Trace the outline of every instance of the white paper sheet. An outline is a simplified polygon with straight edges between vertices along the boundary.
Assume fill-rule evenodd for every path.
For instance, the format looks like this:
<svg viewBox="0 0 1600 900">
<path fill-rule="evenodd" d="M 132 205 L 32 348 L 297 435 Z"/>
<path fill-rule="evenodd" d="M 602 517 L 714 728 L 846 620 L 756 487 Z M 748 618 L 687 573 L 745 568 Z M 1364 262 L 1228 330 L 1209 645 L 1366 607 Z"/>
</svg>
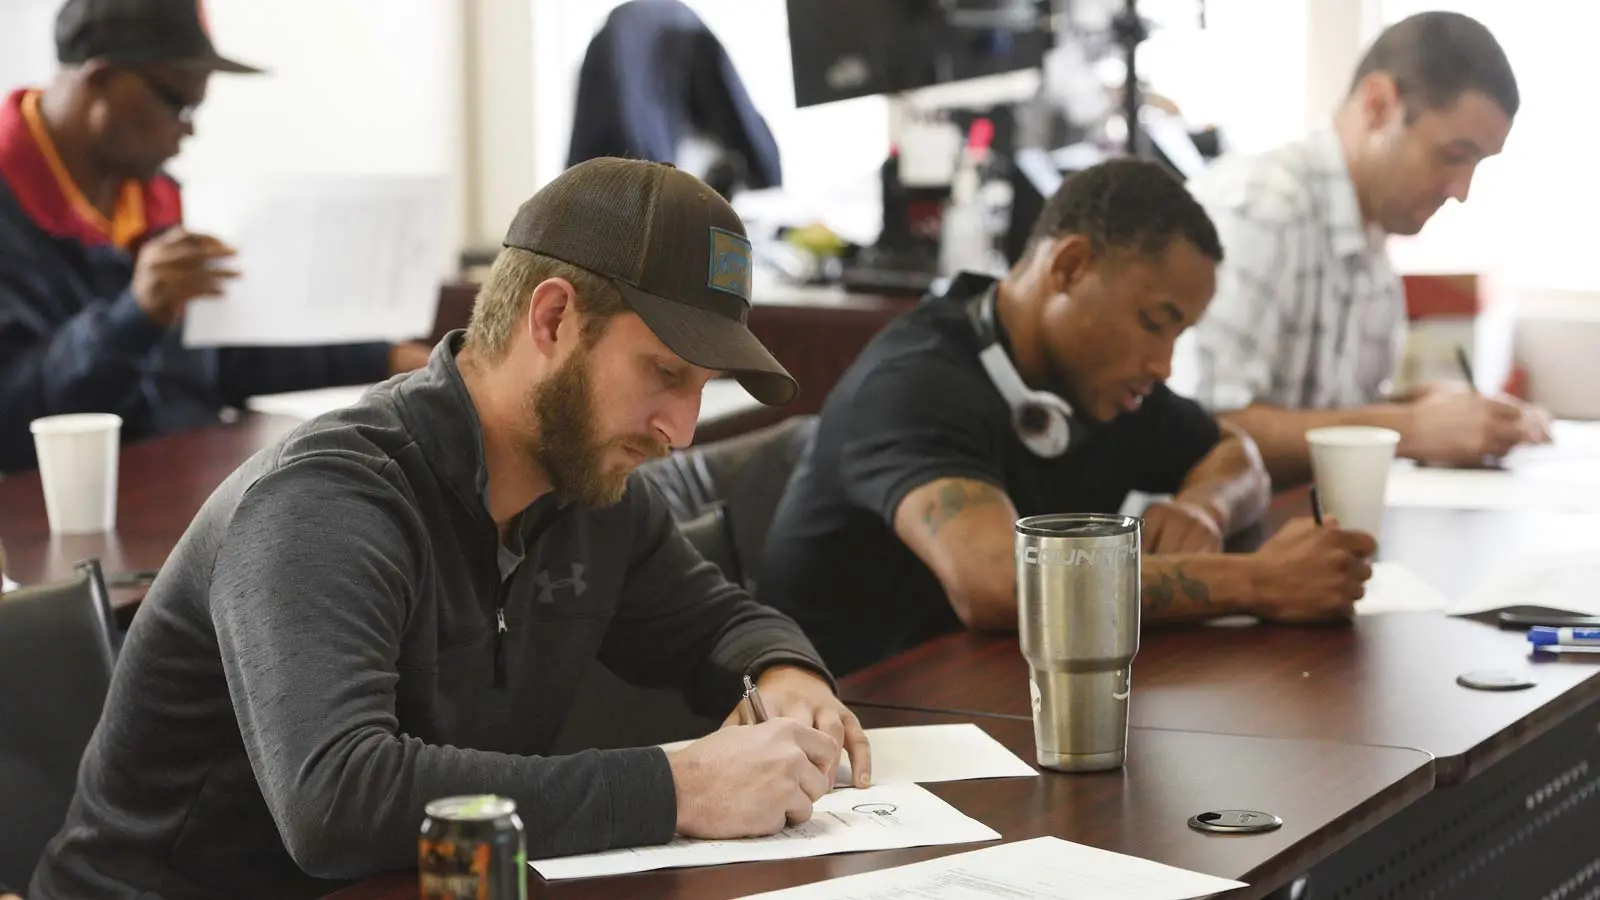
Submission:
<svg viewBox="0 0 1600 900">
<path fill-rule="evenodd" d="M 659 869 L 807 857 L 840 853 L 999 840 L 999 833 L 962 813 L 922 787 L 910 783 L 833 791 L 816 802 L 812 819 L 768 837 L 726 841 L 677 839 L 666 845 L 628 849 L 554 859 L 530 861 L 530 865 L 549 881 L 625 874 Z"/>
<path fill-rule="evenodd" d="M 1240 883 L 1049 837 L 1042 837 L 747 897 L 743 900 L 1016 900 L 1189 900 L 1247 886 Z"/>
<path fill-rule="evenodd" d="M 281 415 L 303 420 L 354 405 L 372 385 L 346 386 L 250 397 L 246 402 L 247 409 L 265 414 Z M 703 390 L 699 421 L 701 423 L 745 412 L 760 406 L 759 402 L 740 386 L 737 381 L 720 379 L 708 383 Z"/>
<path fill-rule="evenodd" d="M 247 409 L 269 415 L 280 415 L 301 420 L 307 420 L 325 413 L 349 407 L 356 403 L 373 385 L 352 386 L 328 388 L 251 397 L 246 402 Z"/>
<path fill-rule="evenodd" d="M 1463 470 L 1419 467 L 1406 463 L 1397 463 L 1391 471 L 1386 492 L 1387 506 L 1485 510 L 1600 511 L 1600 467 L 1593 462 L 1568 460 L 1505 470 Z"/>
<path fill-rule="evenodd" d="M 873 783 L 933 783 L 980 779 L 1037 776 L 1037 771 L 976 724 L 961 723 L 867 729 L 872 755 Z M 843 757 L 839 772 L 839 784 L 849 784 L 852 778 L 848 759 Z"/>
<path fill-rule="evenodd" d="M 1600 423 L 1563 421 L 1554 423 L 1552 444 L 1517 447 L 1503 461 L 1503 470 L 1462 470 L 1416 466 L 1409 462 L 1396 462 L 1387 485 L 1386 502 L 1389 506 L 1497 510 L 1600 511 Z"/>
<path fill-rule="evenodd" d="M 1034 777 L 1037 771 L 974 723 L 949 724 L 865 729 L 872 751 L 872 779 L 874 784 L 927 783 L 1010 777 Z M 842 754 L 835 785 L 848 788 L 853 780 L 848 756 Z M 692 742 L 682 741 L 662 746 L 669 751 L 683 748 Z"/>
<path fill-rule="evenodd" d="M 1503 564 L 1492 571 L 1467 596 L 1459 598 L 1448 607 L 1450 615 L 1469 615 L 1516 606 L 1536 606 L 1587 615 L 1600 615 L 1600 548 L 1581 551 L 1535 555 Z"/>
<path fill-rule="evenodd" d="M 1366 595 L 1354 606 L 1357 615 L 1369 615 L 1396 612 L 1445 610 L 1451 602 L 1445 594 L 1400 563 L 1387 561 L 1373 563 L 1373 575 L 1366 585 Z"/>
<path fill-rule="evenodd" d="M 287 176 L 252 179 L 209 178 L 184 186 L 185 225 L 191 230 L 213 235 L 239 251 L 226 265 L 243 273 L 228 288 L 224 299 L 192 302 L 185 313 L 184 338 L 187 346 L 306 345 L 380 340 L 399 341 L 427 335 L 433 328 L 441 282 L 449 266 L 449 194 L 446 179 L 432 176 Z"/>
</svg>

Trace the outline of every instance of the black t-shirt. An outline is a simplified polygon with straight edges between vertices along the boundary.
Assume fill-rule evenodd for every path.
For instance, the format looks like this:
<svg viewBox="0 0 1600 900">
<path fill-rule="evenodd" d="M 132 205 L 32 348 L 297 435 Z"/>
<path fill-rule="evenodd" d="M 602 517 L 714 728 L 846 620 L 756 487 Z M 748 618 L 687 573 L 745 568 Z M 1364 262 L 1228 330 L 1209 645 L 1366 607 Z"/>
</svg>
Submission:
<svg viewBox="0 0 1600 900">
<path fill-rule="evenodd" d="M 1175 493 L 1188 473 L 1220 440 L 1218 425 L 1200 407 L 1159 384 L 1138 409 L 1105 424 L 1075 420 L 1071 447 L 1064 456 L 1049 460 L 1030 453 L 1013 430 L 1009 407 L 983 370 L 966 304 L 993 282 L 963 275 L 944 297 L 932 297 L 891 324 L 869 344 L 832 391 L 823 408 L 813 448 L 792 478 L 768 535 L 757 597 L 796 619 L 838 676 L 961 627 L 935 576 L 892 531 L 896 509 L 910 491 L 935 480 L 952 476 L 978 480 L 1003 488 L 1022 516 L 1064 512 L 1117 512 L 1130 492 Z"/>
</svg>

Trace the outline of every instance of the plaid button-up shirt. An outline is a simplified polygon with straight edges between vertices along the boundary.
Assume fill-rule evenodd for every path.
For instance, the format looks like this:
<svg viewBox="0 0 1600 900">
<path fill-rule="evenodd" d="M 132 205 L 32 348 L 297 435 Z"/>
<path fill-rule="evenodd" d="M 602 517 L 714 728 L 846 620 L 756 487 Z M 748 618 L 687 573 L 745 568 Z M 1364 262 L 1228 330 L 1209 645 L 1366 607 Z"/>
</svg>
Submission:
<svg viewBox="0 0 1600 900">
<path fill-rule="evenodd" d="M 1406 313 L 1402 284 L 1387 258 L 1382 235 L 1364 228 L 1353 186 L 1336 135 L 1328 131 L 1260 155 L 1224 157 L 1188 185 L 1217 225 L 1225 253 L 1215 296 L 1206 314 L 1183 338 L 1188 346 L 1179 352 L 1171 385 L 1217 413 L 1257 403 L 1296 409 L 1333 409 L 1374 403 L 1385 394 L 1397 369 L 1405 339 Z"/>
</svg>

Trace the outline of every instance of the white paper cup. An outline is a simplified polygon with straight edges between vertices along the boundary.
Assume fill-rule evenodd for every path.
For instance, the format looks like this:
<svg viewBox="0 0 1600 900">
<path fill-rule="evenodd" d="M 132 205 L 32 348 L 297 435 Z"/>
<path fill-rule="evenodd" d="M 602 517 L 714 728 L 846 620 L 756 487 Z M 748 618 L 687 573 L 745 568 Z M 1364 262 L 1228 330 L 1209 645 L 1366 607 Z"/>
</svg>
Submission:
<svg viewBox="0 0 1600 900">
<path fill-rule="evenodd" d="M 1324 515 L 1336 518 L 1341 528 L 1365 532 L 1377 539 L 1381 534 L 1387 479 L 1401 434 L 1393 430 L 1368 426 L 1337 426 L 1313 429 L 1306 433 L 1316 490 Z"/>
<path fill-rule="evenodd" d="M 50 530 L 57 534 L 78 534 L 108 532 L 115 528 L 121 418 L 115 414 L 85 413 L 45 417 L 31 422 Z"/>
</svg>

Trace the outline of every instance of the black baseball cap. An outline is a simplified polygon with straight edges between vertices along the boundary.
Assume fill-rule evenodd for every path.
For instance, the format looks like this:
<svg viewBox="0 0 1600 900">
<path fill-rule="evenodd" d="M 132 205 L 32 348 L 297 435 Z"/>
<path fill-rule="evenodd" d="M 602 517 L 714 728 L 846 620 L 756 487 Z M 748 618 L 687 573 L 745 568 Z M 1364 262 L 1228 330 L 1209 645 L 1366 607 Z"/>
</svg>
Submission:
<svg viewBox="0 0 1600 900">
<path fill-rule="evenodd" d="M 753 271 L 751 247 L 742 220 L 722 196 L 692 175 L 668 164 L 616 158 L 596 158 L 571 166 L 519 207 L 503 245 L 555 258 L 606 278 L 615 284 L 629 306 L 674 353 L 696 366 L 731 373 L 754 398 L 769 406 L 790 402 L 799 390 L 796 381 L 747 328 Z"/>
<path fill-rule="evenodd" d="M 210 40 L 202 0 L 66 0 L 57 15 L 55 35 L 58 61 L 64 64 L 80 64 L 96 58 L 116 63 L 161 63 L 210 71 L 256 75 L 263 70 L 220 56 Z"/>
</svg>

